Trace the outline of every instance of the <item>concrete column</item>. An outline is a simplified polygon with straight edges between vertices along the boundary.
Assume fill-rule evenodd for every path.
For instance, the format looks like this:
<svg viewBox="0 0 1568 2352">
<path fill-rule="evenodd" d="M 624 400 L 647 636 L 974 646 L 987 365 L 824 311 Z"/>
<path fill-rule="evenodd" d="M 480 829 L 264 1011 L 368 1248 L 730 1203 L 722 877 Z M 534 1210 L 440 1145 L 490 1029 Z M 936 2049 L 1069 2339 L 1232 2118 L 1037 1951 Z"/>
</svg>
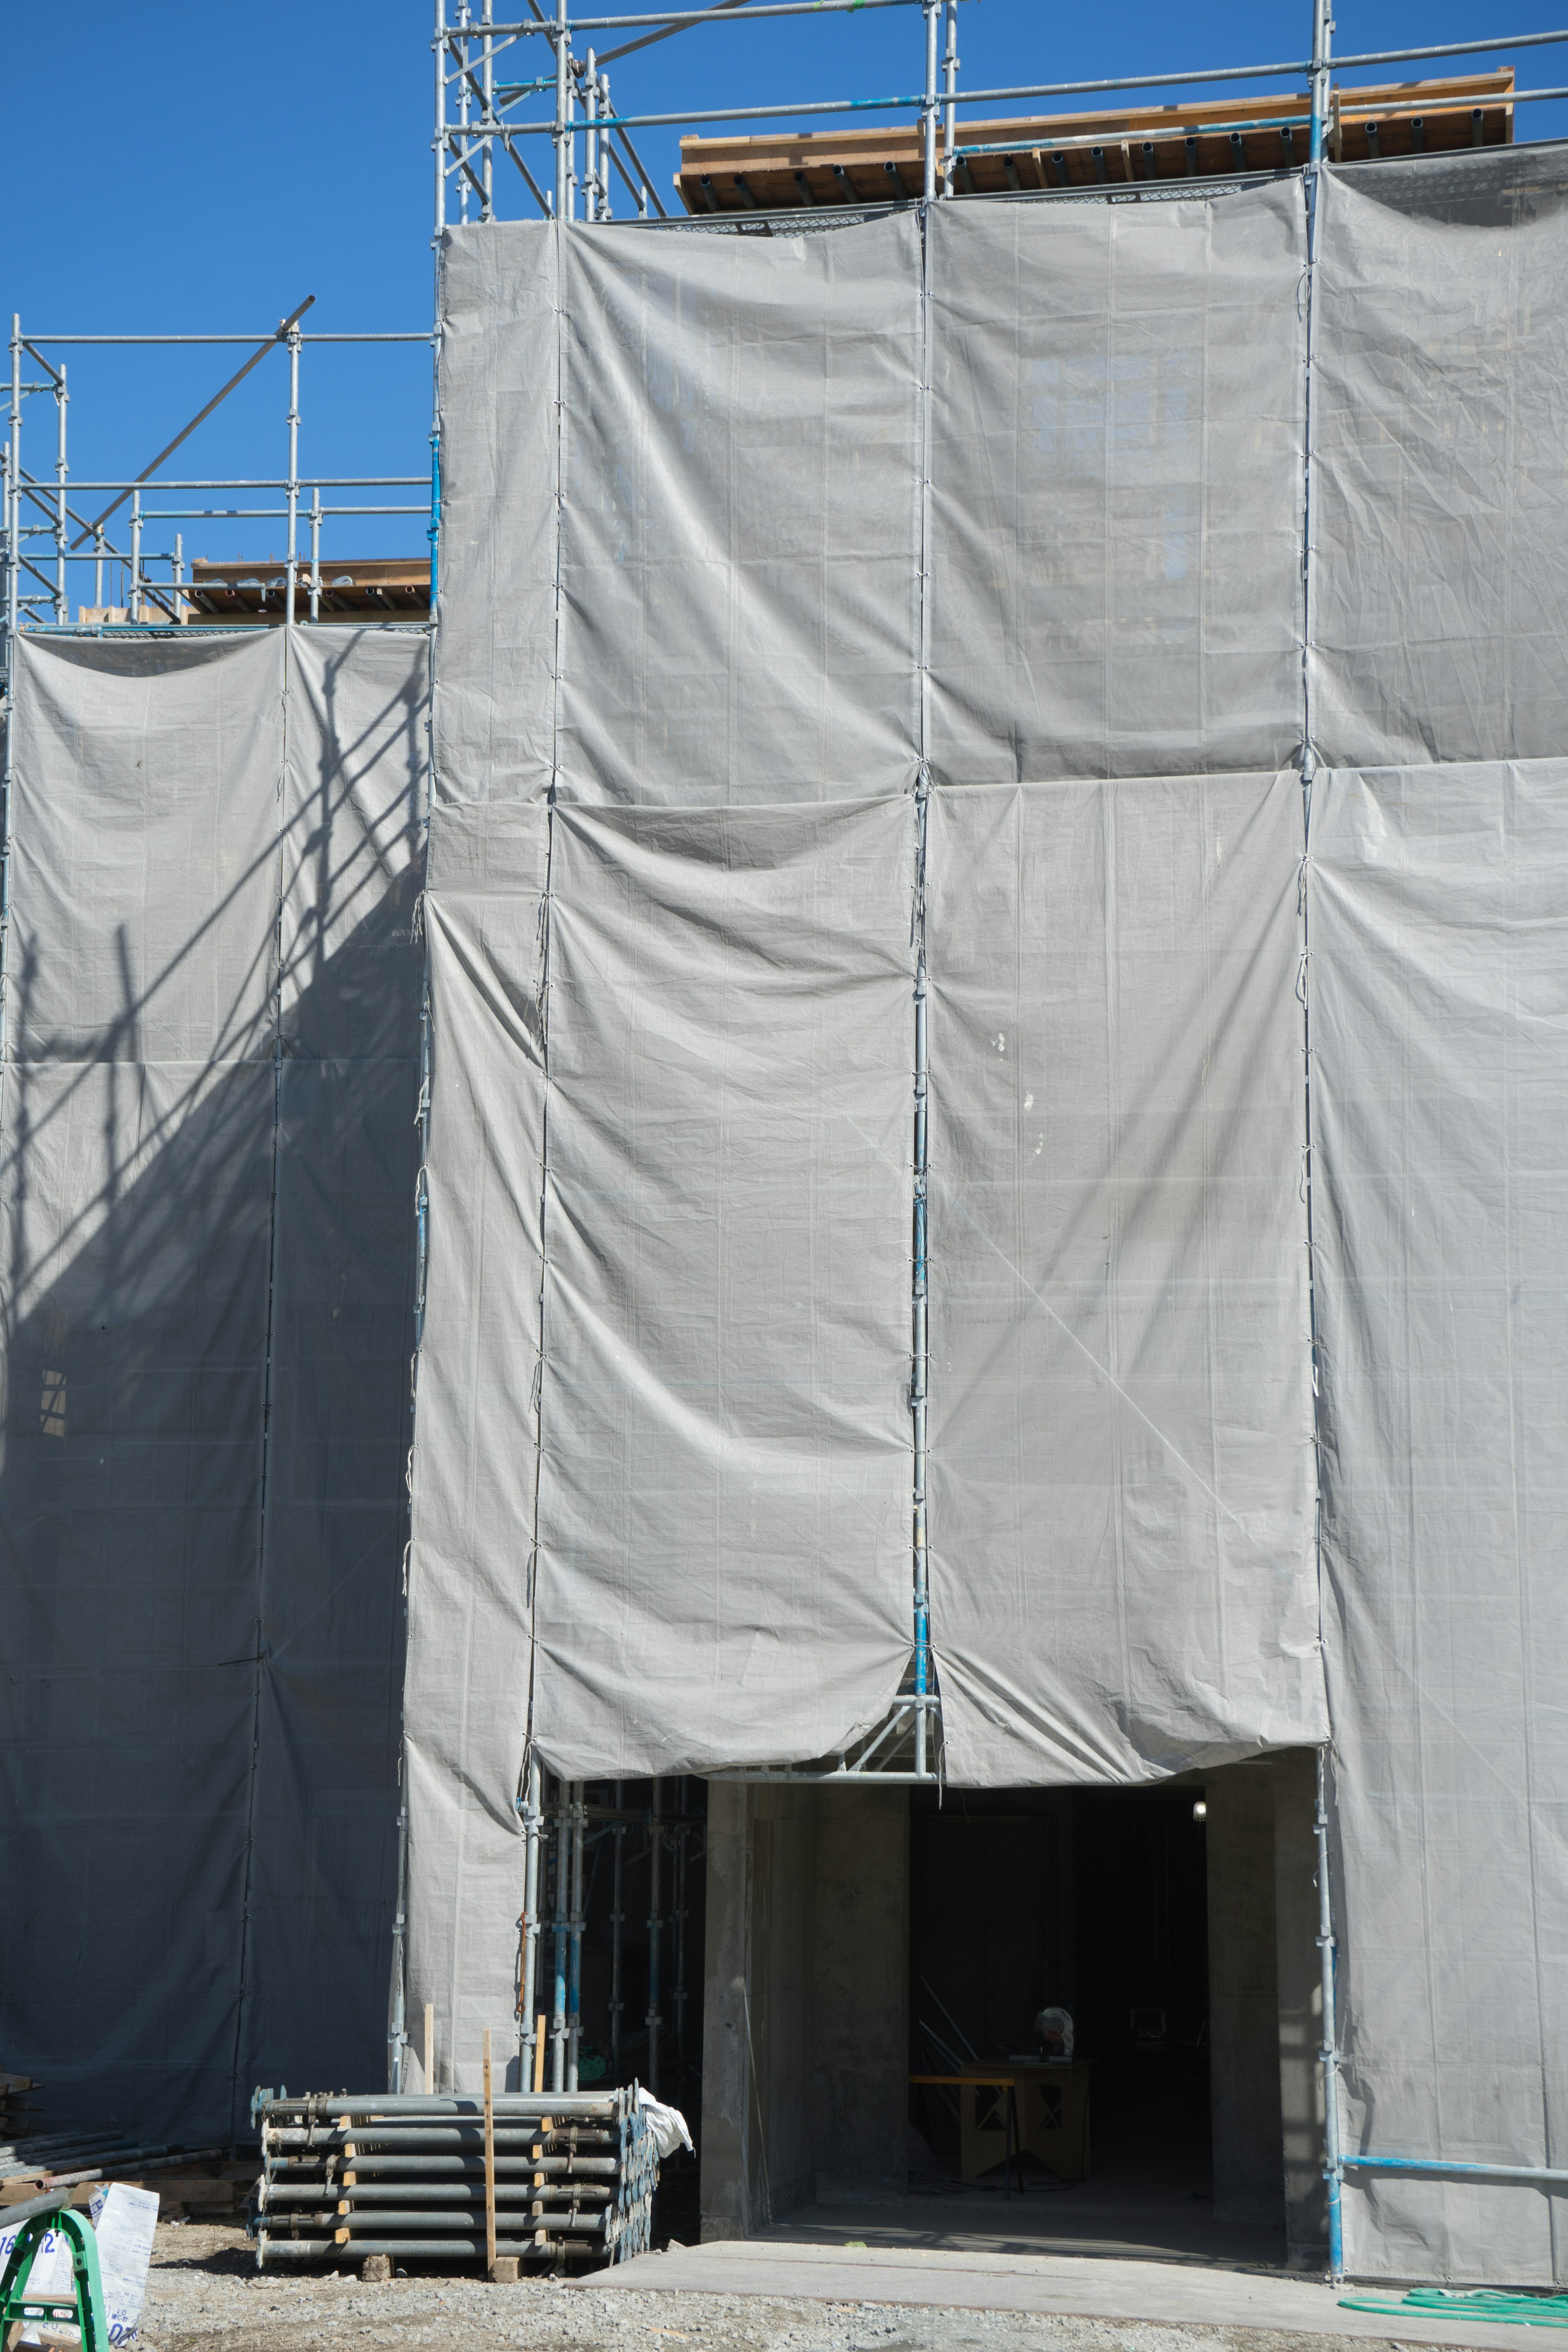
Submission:
<svg viewBox="0 0 1568 2352">
<path fill-rule="evenodd" d="M 1292 1750 L 1274 1758 L 1274 1833 L 1279 2075 L 1288 2263 L 1294 2269 L 1320 2271 L 1327 2260 L 1326 2194 L 1321 2170 L 1323 2157 L 1323 2100 L 1321 2065 L 1321 1996 L 1318 1932 L 1317 1857 L 1314 1825 L 1316 1759 L 1312 1750 Z"/>
<path fill-rule="evenodd" d="M 743 2237 L 812 2199 L 808 2055 L 812 1822 L 811 1791 L 715 1782 L 709 1792 L 705 1977 L 703 2132 L 700 2195 L 701 2236 L 705 2240 Z"/>
<path fill-rule="evenodd" d="M 755 2130 L 747 2032 L 751 1945 L 752 1791 L 744 1786 L 717 1781 L 710 1786 L 706 1839 L 706 1927 L 700 2201 L 700 2233 L 703 2241 L 748 2235 L 749 2180 Z"/>
<path fill-rule="evenodd" d="M 810 2061 L 812 1958 L 811 1908 L 814 1822 L 813 1791 L 776 1787 L 758 1789 L 754 1801 L 751 1953 L 750 2051 L 758 2115 L 758 2161 L 752 2177 L 752 2228 L 783 2218 L 813 2199 L 815 2182 L 811 2133 Z"/>
<path fill-rule="evenodd" d="M 816 2199 L 825 2203 L 902 2202 L 908 2187 L 909 1790 L 864 1787 L 817 1790 L 812 1906 L 812 2122 Z"/>
<path fill-rule="evenodd" d="M 1280 2071 L 1274 1845 L 1274 1774 L 1267 1761 L 1230 1766 L 1205 1775 L 1211 2066 L 1211 2104 L 1215 2217 L 1271 2226 L 1283 2222 Z"/>
</svg>

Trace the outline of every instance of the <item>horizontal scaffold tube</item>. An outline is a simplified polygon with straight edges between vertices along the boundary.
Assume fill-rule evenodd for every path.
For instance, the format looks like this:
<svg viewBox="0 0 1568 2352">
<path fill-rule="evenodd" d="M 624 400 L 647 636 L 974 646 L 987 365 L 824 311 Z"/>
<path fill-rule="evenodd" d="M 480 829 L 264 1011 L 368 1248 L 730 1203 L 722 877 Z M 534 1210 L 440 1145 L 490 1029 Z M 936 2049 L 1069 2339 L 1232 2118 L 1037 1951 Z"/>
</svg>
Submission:
<svg viewBox="0 0 1568 2352">
<path fill-rule="evenodd" d="M 1342 2169 L 1367 2169 L 1444 2175 L 1536 2183 L 1568 2184 L 1568 2170 L 1500 2164 L 1391 2156 L 1359 2156 L 1345 2154 L 1341 2157 Z"/>
<path fill-rule="evenodd" d="M 268 2134 L 268 2148 L 281 2152 L 285 2162 L 322 2160 L 353 2147 L 356 2151 L 417 2156 L 480 2151 L 484 2141 L 481 2125 L 404 2132 L 378 2128 L 274 2131 Z M 498 2149 L 560 2148 L 613 2147 L 617 2144 L 615 2133 L 569 2126 L 560 2131 L 501 2126 L 494 2130 L 494 2145 Z"/>
<path fill-rule="evenodd" d="M 485 2167 L 482 2156 L 448 2154 L 407 2156 L 355 2151 L 352 2158 L 344 2157 L 341 2162 L 361 2178 L 394 2175 L 409 2179 L 484 2179 Z M 494 2168 L 498 2179 L 524 2179 L 536 2176 L 590 2179 L 615 2179 L 622 2169 L 616 2158 L 573 2155 L 498 2156 Z M 310 2159 L 286 2158 L 271 2178 L 277 2181 L 298 2181 L 321 2187 L 342 2175 L 336 2157 L 330 2171 Z"/>
<path fill-rule="evenodd" d="M 318 2226 L 335 2234 L 347 2231 L 347 2242 L 375 2242 L 389 2231 L 418 2231 L 429 2233 L 461 2232 L 472 2230 L 472 2218 L 468 2215 L 395 2210 L 375 2213 L 321 2217 Z M 541 2215 L 541 2226 L 574 2234 L 602 2236 L 608 2234 L 605 2224 L 615 2218 L 612 2214 L 578 2215 L 565 2210 Z M 291 2231 L 288 2236 L 268 2234 L 268 2244 L 294 2242 Z"/>
<path fill-rule="evenodd" d="M 412 2257 L 469 2260 L 486 2253 L 485 2238 L 473 2239 L 377 2239 L 363 2241 L 356 2248 L 327 2239 L 309 2240 L 268 2239 L 260 2250 L 264 2260 L 319 2261 L 351 2258 L 368 2251 L 399 2260 Z M 546 2238 L 542 2242 L 532 2238 L 518 2241 L 497 2240 L 497 2256 L 534 2257 L 552 2251 L 598 2259 L 601 2246 L 584 2239 Z"/>
<path fill-rule="evenodd" d="M 266 2102 L 260 2112 L 266 2124 L 328 2119 L 411 2121 L 449 2122 L 454 2119 L 482 2118 L 485 2105 L 481 2095 L 437 2095 L 387 2094 L 378 2097 L 319 2095 Z M 613 2119 L 617 2114 L 616 2096 L 563 2093 L 528 2095 L 507 2093 L 493 2097 L 493 2112 L 497 2119 L 535 2121 L 551 2116 L 576 2120 Z"/>
<path fill-rule="evenodd" d="M 393 2203 L 469 2204 L 485 2201 L 485 2183 L 446 2182 L 400 2183 L 354 2183 L 341 2188 L 340 2204 L 348 2210 Z M 570 2186 L 555 2183 L 538 2188 L 527 2182 L 498 2183 L 495 2193 L 499 2204 L 600 2204 L 615 2198 L 615 2187 L 599 2182 Z M 264 2205 L 269 2210 L 278 2206 L 322 2205 L 323 2195 L 331 2193 L 331 2184 L 274 2185 L 269 2183 Z M 320 2217 L 330 2220 L 330 2207 Z"/>
</svg>

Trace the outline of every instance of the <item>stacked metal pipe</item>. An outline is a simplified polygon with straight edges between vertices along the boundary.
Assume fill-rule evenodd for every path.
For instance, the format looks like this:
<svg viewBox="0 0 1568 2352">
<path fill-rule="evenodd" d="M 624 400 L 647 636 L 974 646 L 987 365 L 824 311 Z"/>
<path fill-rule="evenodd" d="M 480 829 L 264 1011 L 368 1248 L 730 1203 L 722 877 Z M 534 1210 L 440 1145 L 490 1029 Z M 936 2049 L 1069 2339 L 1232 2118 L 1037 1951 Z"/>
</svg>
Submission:
<svg viewBox="0 0 1568 2352">
<path fill-rule="evenodd" d="M 647 2250 L 658 2158 L 635 2084 L 600 2094 L 501 2094 L 492 2103 L 493 2155 L 487 2165 L 485 2103 L 478 2096 L 393 2095 L 360 2098 L 342 2094 L 261 2099 L 258 2105 L 263 2165 L 249 2229 L 259 2265 L 365 2258 L 483 2260 L 488 2257 L 487 2198 L 493 2196 L 496 2256 L 543 2261 L 617 2262 Z"/>
</svg>

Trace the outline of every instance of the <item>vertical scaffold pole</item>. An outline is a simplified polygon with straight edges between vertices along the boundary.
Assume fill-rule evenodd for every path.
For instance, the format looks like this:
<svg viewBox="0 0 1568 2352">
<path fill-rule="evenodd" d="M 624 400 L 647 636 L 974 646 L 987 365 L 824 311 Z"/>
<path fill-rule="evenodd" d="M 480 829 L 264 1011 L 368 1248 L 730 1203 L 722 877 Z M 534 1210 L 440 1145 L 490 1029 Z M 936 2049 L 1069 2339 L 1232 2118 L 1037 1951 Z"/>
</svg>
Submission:
<svg viewBox="0 0 1568 2352">
<path fill-rule="evenodd" d="M 20 438 L 22 420 L 22 342 L 18 313 L 13 315 L 10 348 L 11 374 L 7 451 L 5 622 L 7 639 L 6 664 L 7 680 L 12 678 L 16 638 L 19 624 L 20 521 Z"/>
<path fill-rule="evenodd" d="M 438 239 L 446 228 L 446 92 L 447 34 L 445 0 L 436 0 L 435 34 L 433 47 L 435 68 L 435 125 L 432 142 L 435 165 L 435 234 Z"/>
<path fill-rule="evenodd" d="M 914 1702 L 914 1769 L 922 1778 L 929 1769 L 930 1640 L 927 1528 L 928 1321 L 928 1048 L 925 878 L 930 788 L 928 761 L 931 639 L 931 449 L 930 286 L 931 221 L 929 213 L 922 223 L 921 263 L 921 517 L 919 596 L 920 659 L 918 730 L 921 758 L 915 782 L 916 867 L 914 877 L 914 1035 L 910 1349 L 912 1611 Z"/>
<path fill-rule="evenodd" d="M 647 2088 L 657 2095 L 659 2084 L 660 1986 L 660 1946 L 662 1925 L 660 1914 L 662 1830 L 662 1783 L 657 1779 L 652 1781 L 649 1822 L 648 2005 L 647 2013 Z"/>
<path fill-rule="evenodd" d="M 567 1992 L 567 1902 L 570 1873 L 568 1849 L 569 1815 L 568 1783 L 558 1779 L 552 1822 L 552 1850 L 554 1872 L 553 1979 L 550 2033 L 550 2089 L 558 2093 L 565 2089 L 566 2009 Z"/>
<path fill-rule="evenodd" d="M 956 142 L 956 86 L 959 63 L 957 42 L 957 0 L 945 0 L 946 16 L 943 69 L 943 195 L 951 196 L 952 192 L 953 158 Z"/>
<path fill-rule="evenodd" d="M 537 1760 L 531 1760 L 527 1770 L 521 1809 L 524 1836 L 524 1881 L 519 2014 L 520 2089 L 530 2092 L 535 2080 L 536 2007 L 540 1921 L 542 1804 L 542 1771 Z"/>
<path fill-rule="evenodd" d="M 4 1081 L 6 1024 L 8 1019 L 8 961 L 11 891 L 11 838 L 19 580 L 19 499 L 21 408 L 21 341 L 19 314 L 13 315 L 10 350 L 11 370 L 9 415 L 5 459 L 4 497 L 0 512 L 5 532 L 4 617 L 4 677 L 6 703 L 6 722 L 0 733 L 4 766 L 0 771 L 0 1088 Z"/>
<path fill-rule="evenodd" d="M 482 101 L 481 170 L 482 191 L 481 219 L 486 222 L 493 220 L 493 141 L 491 131 L 493 121 L 493 42 L 490 28 L 493 22 L 493 0 L 482 0 L 481 22 L 483 29 L 481 82 Z"/>
<path fill-rule="evenodd" d="M 58 424 L 57 437 L 57 496 L 55 527 L 56 568 L 55 620 L 62 626 L 69 621 L 67 582 L 67 489 L 68 469 L 67 434 L 67 372 L 63 364 L 55 379 Z"/>
<path fill-rule="evenodd" d="M 569 91 L 569 32 L 567 19 L 567 0 L 557 0 L 556 27 L 553 37 L 556 69 L 555 115 L 553 134 L 555 155 L 555 216 L 562 224 L 569 219 L 570 158 L 568 150 Z"/>
<path fill-rule="evenodd" d="M 1316 1831 L 1319 1896 L 1319 1946 L 1321 1957 L 1322 2022 L 1321 2057 L 1324 2101 L 1324 2140 L 1331 2282 L 1337 2287 L 1343 2280 L 1342 2221 L 1341 2198 L 1342 2177 L 1339 2116 L 1335 1945 L 1330 1873 L 1327 1748 L 1320 1747 L 1317 1752 Z"/>
<path fill-rule="evenodd" d="M 571 1782 L 569 1847 L 570 1853 L 570 1899 L 566 2074 L 564 2088 L 573 2094 L 578 2089 L 581 2033 L 582 1960 L 584 1928 L 584 1867 L 586 1812 L 584 1781 Z"/>
<path fill-rule="evenodd" d="M 299 471 L 299 391 L 300 333 L 297 324 L 289 328 L 288 341 L 289 371 L 289 477 L 287 495 L 287 533 L 285 623 L 291 629 L 295 621 L 298 540 Z"/>
<path fill-rule="evenodd" d="M 679 1782 L 679 1812 L 682 1817 L 675 1832 L 674 1872 L 676 1948 L 674 2002 L 676 2035 L 676 2069 L 677 2096 L 685 2080 L 687 1980 L 687 1936 L 689 1830 L 684 1817 L 688 1808 L 685 1779 Z"/>
<path fill-rule="evenodd" d="M 1331 0 L 1313 0 L 1311 67 L 1310 160 L 1314 170 L 1323 160 L 1324 129 L 1329 111 L 1331 45 L 1333 27 Z"/>
<path fill-rule="evenodd" d="M 133 625 L 140 624 L 142 613 L 142 517 L 141 502 L 141 490 L 139 486 L 132 490 L 131 525 L 131 573 L 127 616 Z"/>
<path fill-rule="evenodd" d="M 584 88 L 585 131 L 584 187 L 585 219 L 593 221 L 599 217 L 599 136 L 598 130 L 599 97 L 595 55 L 591 47 L 587 52 Z"/>
<path fill-rule="evenodd" d="M 395 2096 L 403 2090 L 404 2053 L 406 2044 L 406 1997 L 405 1972 L 408 1829 L 406 1775 L 400 1757 L 396 1880 L 393 1929 L 388 2025 L 388 2088 Z"/>
<path fill-rule="evenodd" d="M 928 204 L 935 200 L 937 190 L 938 65 L 939 41 L 939 16 L 942 0 L 923 0 L 925 47 L 924 92 L 921 111 L 923 158 L 923 198 Z"/>
<path fill-rule="evenodd" d="M 624 1801 L 624 1784 L 618 1780 L 613 1785 L 613 1801 L 616 1818 L 613 1828 L 612 1932 L 610 2018 L 610 2073 L 612 2084 L 619 2086 L 621 2076 L 623 1994 L 622 1982 L 624 1905 L 624 1854 L 626 1825 L 620 1817 Z"/>
<path fill-rule="evenodd" d="M 322 515 L 319 485 L 312 489 L 312 504 L 309 513 L 310 539 L 310 617 L 313 623 L 319 619 L 321 585 L 320 561 L 321 527 Z"/>
<path fill-rule="evenodd" d="M 470 111 L 469 47 L 468 33 L 470 18 L 468 0 L 459 0 L 458 25 L 458 186 L 460 225 L 468 225 L 470 184 L 468 164 L 469 143 L 468 136 Z"/>
</svg>

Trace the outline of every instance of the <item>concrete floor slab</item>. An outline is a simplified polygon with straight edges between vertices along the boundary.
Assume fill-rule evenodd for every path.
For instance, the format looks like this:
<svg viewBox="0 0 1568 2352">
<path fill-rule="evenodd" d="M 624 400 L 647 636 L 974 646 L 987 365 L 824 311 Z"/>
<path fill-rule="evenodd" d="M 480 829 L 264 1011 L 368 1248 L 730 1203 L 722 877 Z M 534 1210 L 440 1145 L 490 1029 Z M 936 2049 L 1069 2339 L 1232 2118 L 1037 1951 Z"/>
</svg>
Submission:
<svg viewBox="0 0 1568 2352">
<path fill-rule="evenodd" d="M 1328 2285 L 1295 2276 L 1176 2262 L 1068 2256 L 1050 2252 L 815 2242 L 785 2234 L 788 2224 L 747 2241 L 722 2241 L 643 2256 L 592 2277 L 595 2291 L 650 2290 L 987 2311 L 1244 2329 L 1280 2336 L 1370 2339 L 1401 2345 L 1463 2345 L 1497 2352 L 1520 2352 L 1535 2339 L 1517 2326 L 1444 2325 L 1413 2314 L 1408 2321 L 1345 2309 Z"/>
</svg>

